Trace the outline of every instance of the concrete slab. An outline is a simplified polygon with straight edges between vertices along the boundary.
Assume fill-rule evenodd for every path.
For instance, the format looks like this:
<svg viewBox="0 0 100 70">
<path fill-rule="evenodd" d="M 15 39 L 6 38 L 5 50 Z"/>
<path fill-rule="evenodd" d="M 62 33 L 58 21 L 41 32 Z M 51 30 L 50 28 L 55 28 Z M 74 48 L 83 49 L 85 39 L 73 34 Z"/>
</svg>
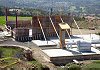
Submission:
<svg viewBox="0 0 100 70">
<path fill-rule="evenodd" d="M 66 40 L 66 43 L 71 42 L 73 42 L 74 45 L 77 41 L 84 41 L 94 43 L 100 43 L 100 36 L 95 34 L 88 34 L 86 35 L 75 35 L 71 36 L 71 39 L 66 38 L 65 42 Z M 50 40 L 58 44 L 59 40 L 57 39 L 55 39 L 51 38 Z"/>
<path fill-rule="evenodd" d="M 49 46 L 56 46 L 57 44 L 55 42 L 49 41 L 37 40 L 35 40 L 31 41 L 36 44 L 36 45 L 40 47 Z"/>
<path fill-rule="evenodd" d="M 76 49 L 78 48 L 69 49 L 71 50 L 58 49 L 52 49 L 42 50 L 44 53 L 50 57 L 63 57 L 67 56 L 65 57 L 72 56 L 85 55 L 99 54 L 100 54 L 100 51 L 99 50 L 92 47 L 91 50 L 91 52 L 80 52 Z"/>
<path fill-rule="evenodd" d="M 76 49 L 78 48 L 69 49 L 71 50 L 57 49 L 52 49 L 42 50 L 44 54 L 44 56 L 43 54 L 44 58 L 46 58 L 52 62 L 53 63 L 57 65 L 63 65 L 64 63 L 64 65 L 69 62 L 73 62 L 73 60 L 79 60 L 77 61 L 88 60 L 100 60 L 100 51 L 99 50 L 92 47 L 90 52 L 80 52 Z"/>
<path fill-rule="evenodd" d="M 76 46 L 77 41 L 84 41 L 89 42 L 94 44 L 98 44 L 96 43 L 100 44 L 100 36 L 95 34 L 88 34 L 84 35 L 74 35 L 70 37 L 73 39 L 66 38 L 65 42 L 66 40 L 66 44 L 71 43 L 72 43 L 73 46 Z M 60 42 L 58 38 L 51 37 L 49 38 L 50 40 L 49 41 L 37 40 L 33 40 L 32 42 L 36 44 L 38 46 L 51 46 L 55 45 L 59 46 L 59 42 Z"/>
<path fill-rule="evenodd" d="M 100 44 L 92 44 L 93 47 L 100 47 Z"/>
<path fill-rule="evenodd" d="M 84 39 L 86 41 L 88 41 L 92 43 L 100 43 L 100 36 L 95 34 L 88 34 L 86 35 L 73 35 L 73 37 L 77 37 L 73 40 L 75 41 L 75 39 L 78 39 L 76 38 L 83 40 Z"/>
</svg>

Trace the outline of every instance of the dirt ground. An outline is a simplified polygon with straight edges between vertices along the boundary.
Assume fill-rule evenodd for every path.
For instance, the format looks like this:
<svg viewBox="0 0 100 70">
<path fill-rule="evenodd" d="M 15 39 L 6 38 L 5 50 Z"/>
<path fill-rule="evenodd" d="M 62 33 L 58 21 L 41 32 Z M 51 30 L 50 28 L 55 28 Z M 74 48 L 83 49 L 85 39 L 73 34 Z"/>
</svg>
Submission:
<svg viewBox="0 0 100 70">
<path fill-rule="evenodd" d="M 77 34 L 81 34 L 82 33 L 83 34 L 92 34 L 100 32 L 99 28 L 98 30 L 94 30 L 84 29 L 80 29 L 80 31 L 77 29 L 72 29 L 72 35 L 75 34 L 73 35 Z M 79 32 L 81 31 L 81 33 Z"/>
</svg>

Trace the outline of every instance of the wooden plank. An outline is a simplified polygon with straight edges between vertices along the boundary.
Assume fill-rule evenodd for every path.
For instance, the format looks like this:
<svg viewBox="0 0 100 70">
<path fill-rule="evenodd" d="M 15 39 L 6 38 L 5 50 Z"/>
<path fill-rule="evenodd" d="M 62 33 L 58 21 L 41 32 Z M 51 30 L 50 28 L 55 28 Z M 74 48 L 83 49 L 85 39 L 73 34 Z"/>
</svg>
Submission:
<svg viewBox="0 0 100 70">
<path fill-rule="evenodd" d="M 70 29 L 70 26 L 66 23 L 60 23 L 59 25 L 61 29 Z"/>
</svg>

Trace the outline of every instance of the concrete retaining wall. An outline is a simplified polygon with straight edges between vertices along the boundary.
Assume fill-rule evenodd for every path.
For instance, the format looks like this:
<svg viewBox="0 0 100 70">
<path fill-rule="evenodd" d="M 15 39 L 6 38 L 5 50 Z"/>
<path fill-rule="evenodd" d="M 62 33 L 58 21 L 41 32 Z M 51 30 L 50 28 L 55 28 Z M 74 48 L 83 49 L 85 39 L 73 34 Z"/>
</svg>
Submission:
<svg viewBox="0 0 100 70">
<path fill-rule="evenodd" d="M 68 64 L 66 63 L 73 62 L 74 59 L 79 61 L 88 60 L 99 60 L 100 58 L 100 54 L 96 54 L 88 55 L 79 55 L 73 56 L 69 56 L 55 57 L 49 57 L 49 56 L 45 54 L 43 55 L 53 63 L 57 65 Z"/>
</svg>

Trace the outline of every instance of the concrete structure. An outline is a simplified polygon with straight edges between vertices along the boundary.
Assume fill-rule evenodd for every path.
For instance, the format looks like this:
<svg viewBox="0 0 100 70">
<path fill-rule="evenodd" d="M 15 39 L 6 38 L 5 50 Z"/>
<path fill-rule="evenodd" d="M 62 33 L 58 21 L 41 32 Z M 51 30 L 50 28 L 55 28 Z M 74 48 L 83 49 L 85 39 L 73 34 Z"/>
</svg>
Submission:
<svg viewBox="0 0 100 70">
<path fill-rule="evenodd" d="M 65 37 L 65 41 L 66 47 L 67 48 L 69 49 L 77 46 L 77 41 L 82 41 L 83 43 L 85 39 L 85 42 L 87 42 L 91 43 L 91 46 L 96 46 L 94 45 L 99 46 L 100 46 L 100 45 L 97 44 L 100 44 L 100 36 L 95 34 L 90 34 L 92 35 L 88 34 L 85 34 L 87 35 L 73 35 L 72 34 L 71 39 L 67 37 Z M 53 45 L 57 45 L 57 48 L 61 47 L 59 45 L 60 40 L 56 37 L 50 37 L 49 43 L 46 42 L 48 41 L 38 40 L 33 40 L 32 42 L 36 44 L 36 45 L 40 47 L 43 46 L 45 47 Z M 84 39 L 84 40 L 83 41 L 83 39 Z"/>
<path fill-rule="evenodd" d="M 29 30 L 31 29 L 27 28 L 23 27 L 25 28 L 18 28 L 14 29 L 13 33 L 13 37 L 14 37 L 16 41 L 22 41 L 20 42 L 31 41 L 32 39 L 32 38 L 29 34 Z"/>
<path fill-rule="evenodd" d="M 77 41 L 77 46 L 79 51 L 82 52 L 91 52 L 91 43 L 89 42 L 81 41 Z"/>
<path fill-rule="evenodd" d="M 65 43 L 65 34 L 67 29 L 70 29 L 70 26 L 66 23 L 61 23 L 59 24 L 60 28 L 60 34 L 59 32 L 60 36 L 60 48 L 66 48 Z"/>
<path fill-rule="evenodd" d="M 61 21 L 60 16 L 33 16 L 32 19 L 32 23 L 31 20 L 17 20 L 18 19 L 16 15 L 16 20 L 17 21 L 8 21 L 7 19 L 7 24 L 6 25 L 11 27 L 12 31 L 14 31 L 14 28 L 27 28 L 32 29 L 32 36 L 33 40 L 45 40 L 43 39 L 48 40 L 49 37 L 57 37 L 57 33 L 56 35 L 57 32 L 59 35 L 59 23 L 61 23 Z M 61 17 L 64 21 L 66 24 L 68 22 L 67 17 L 68 16 L 61 16 Z M 65 32 L 65 36 L 68 36 L 67 32 L 66 34 Z M 70 30 L 68 30 L 68 31 L 70 35 Z M 68 25 L 72 26 L 70 24 L 70 23 Z M 53 26 L 52 24 L 53 22 Z M 45 35 L 45 39 L 44 37 Z M 56 29 L 56 32 L 55 31 Z"/>
<path fill-rule="evenodd" d="M 43 51 L 44 59 L 45 59 L 57 65 L 61 65 L 66 64 L 69 62 L 73 62 L 73 60 L 77 60 L 80 61 L 84 60 L 88 60 L 92 59 L 92 60 L 96 59 L 100 59 L 100 51 L 99 50 L 92 47 L 90 46 L 92 46 L 91 42 L 90 42 L 83 40 L 82 37 L 80 37 L 81 39 L 80 39 L 75 42 L 73 38 L 72 40 L 74 41 L 70 44 L 72 44 L 72 47 L 69 49 L 46 49 L 41 51 Z M 67 48 L 69 46 L 65 45 L 68 43 L 64 44 Z M 85 37 L 87 36 L 82 36 Z"/>
<path fill-rule="evenodd" d="M 91 60 L 96 59 L 100 59 L 100 51 L 92 47 L 91 50 L 91 52 L 81 52 L 76 49 L 78 48 L 73 48 L 69 50 L 61 49 L 50 49 L 42 50 L 43 52 L 44 58 L 48 59 L 49 61 L 55 64 L 60 65 L 65 64 L 69 62 L 73 62 L 74 59 L 79 61 L 84 60 L 88 60 L 93 59 Z"/>
<path fill-rule="evenodd" d="M 27 41 L 31 41 L 32 40 L 32 36 L 31 39 L 29 33 L 30 35 L 29 31 L 30 32 L 29 30 L 31 29 L 31 21 L 26 20 L 24 21 L 25 20 L 20 20 L 19 22 L 18 18 L 18 14 L 19 10 L 17 9 L 10 10 L 12 9 L 9 10 L 11 11 L 15 11 L 16 16 L 16 20 L 14 21 L 8 21 L 7 15 L 8 17 L 8 12 L 9 12 L 7 8 L 6 10 L 6 25 L 7 31 L 8 29 L 11 33 L 11 36 L 15 38 L 16 41 L 26 42 Z"/>
<path fill-rule="evenodd" d="M 44 39 L 41 28 L 40 29 L 40 25 L 38 19 L 39 19 L 44 32 L 47 39 L 50 37 L 57 37 L 57 35 L 55 31 L 56 28 L 57 33 L 59 34 L 59 23 L 62 23 L 59 15 L 57 16 L 58 15 L 54 15 L 52 16 L 33 16 L 32 19 L 32 25 L 33 33 L 32 31 L 33 35 L 33 39 L 36 40 Z M 66 24 L 68 22 L 67 18 L 67 14 L 66 16 L 61 16 L 61 17 L 64 21 Z M 52 24 L 53 22 L 54 26 L 53 28 Z M 70 35 L 70 30 L 68 31 L 69 33 Z M 67 36 L 68 36 L 67 32 L 66 35 Z M 52 22 L 51 24 L 51 21 L 52 21 Z M 50 19 L 51 17 L 51 20 Z M 70 24 L 69 23 L 69 25 L 70 25 Z M 54 28 L 54 27 L 55 27 L 55 29 Z"/>
<path fill-rule="evenodd" d="M 31 41 L 33 37 L 34 41 L 31 42 L 37 43 L 38 46 L 44 46 L 42 47 L 47 46 L 45 47 L 50 46 L 58 46 L 59 41 L 60 43 L 60 48 L 62 49 L 50 49 L 42 50 L 43 52 L 44 59 L 45 58 L 49 60 L 55 64 L 67 64 L 65 63 L 70 62 L 74 60 L 75 58 L 75 60 L 79 60 L 96 59 L 100 59 L 100 51 L 92 47 L 91 49 L 91 43 L 87 42 L 83 42 L 79 41 L 84 39 L 81 39 L 84 37 L 80 37 L 80 39 L 75 39 L 78 41 L 76 41 L 72 39 L 71 39 L 70 34 L 70 27 L 71 25 L 67 19 L 69 19 L 65 17 L 67 16 L 54 16 L 56 15 L 52 16 L 33 16 L 32 18 L 32 22 L 30 21 L 18 21 L 17 18 L 17 11 L 16 14 L 16 23 L 15 21 L 13 22 L 10 21 L 10 23 L 7 19 L 7 15 L 6 18 L 6 23 L 7 21 L 6 25 L 11 27 L 12 33 L 13 31 L 13 35 L 15 39 L 15 40 L 20 41 Z M 58 37 L 56 41 L 53 41 L 49 38 L 52 37 Z M 70 40 L 73 40 L 71 41 L 69 41 L 66 36 L 69 36 Z M 72 45 L 73 47 L 73 43 L 76 47 L 77 44 L 77 49 L 75 46 L 75 48 L 71 47 Z M 74 19 L 74 21 L 76 24 L 79 30 L 79 28 L 77 24 Z M 71 49 L 64 49 L 62 48 L 67 48 L 66 47 Z M 70 46 L 69 48 L 68 45 L 70 45 Z M 80 29 L 79 31 L 81 32 Z"/>
</svg>

